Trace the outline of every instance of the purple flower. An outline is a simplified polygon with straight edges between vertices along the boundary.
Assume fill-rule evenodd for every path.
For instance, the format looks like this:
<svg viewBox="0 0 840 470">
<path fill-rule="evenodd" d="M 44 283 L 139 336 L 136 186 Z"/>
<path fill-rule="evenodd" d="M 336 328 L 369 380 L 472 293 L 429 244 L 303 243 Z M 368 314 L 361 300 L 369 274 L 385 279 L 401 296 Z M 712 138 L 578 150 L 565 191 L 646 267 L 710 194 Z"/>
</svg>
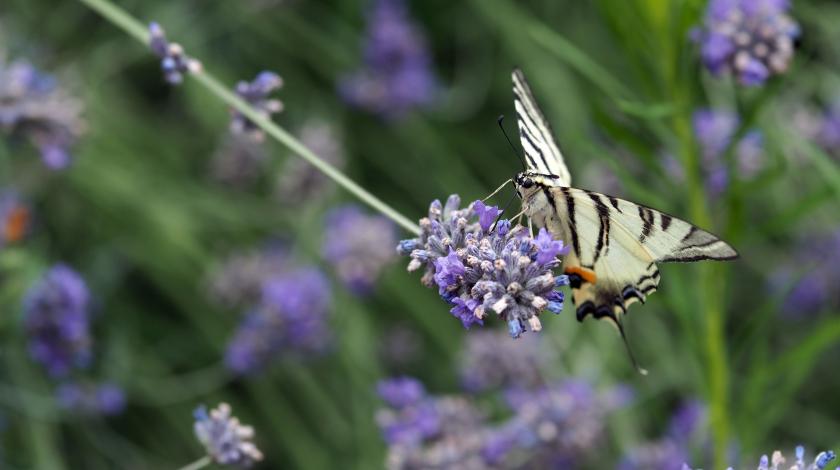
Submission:
<svg viewBox="0 0 840 470">
<path fill-rule="evenodd" d="M 329 344 L 330 334 L 327 320 L 330 301 L 329 282 L 318 269 L 305 267 L 290 269 L 265 281 L 262 290 L 262 297 L 257 307 L 246 315 L 228 345 L 225 360 L 227 368 L 239 374 L 250 374 L 261 370 L 283 354 L 300 353 L 306 355 L 323 352 Z"/>
<path fill-rule="evenodd" d="M 81 102 L 67 94 L 63 89 L 59 88 L 54 78 L 41 72 L 28 62 L 21 60 L 5 64 L 0 56 L 0 131 L 13 135 L 23 137 L 34 145 L 40 153 L 43 163 L 51 170 L 65 169 L 71 162 L 69 150 L 84 130 Z"/>
<path fill-rule="evenodd" d="M 672 417 L 667 431 L 661 439 L 643 444 L 627 452 L 619 466 L 619 470 L 629 470 L 659 468 L 679 468 L 682 463 L 686 462 L 690 455 L 694 437 L 699 434 L 705 434 L 707 429 L 706 408 L 700 402 L 690 401 L 680 406 Z"/>
<path fill-rule="evenodd" d="M 281 100 L 267 98 L 271 93 L 282 87 L 283 81 L 281 77 L 275 73 L 268 71 L 262 71 L 252 82 L 242 81 L 238 82 L 235 88 L 236 94 L 255 109 L 260 116 L 270 120 L 272 115 L 281 111 L 283 107 Z M 230 126 L 231 132 L 235 134 L 243 134 L 255 141 L 261 142 L 265 138 L 262 129 L 236 109 L 232 109 L 232 118 Z"/>
<path fill-rule="evenodd" d="M 241 424 L 237 418 L 231 415 L 231 407 L 226 403 L 222 403 L 216 408 L 209 411 L 203 405 L 194 411 L 194 431 L 199 441 L 205 448 L 208 456 L 221 465 L 232 465 L 242 467 L 250 467 L 254 463 L 262 460 L 263 456 L 252 441 L 255 435 L 254 428 Z"/>
<path fill-rule="evenodd" d="M 724 154 L 731 144 L 739 125 L 739 118 L 731 112 L 708 109 L 700 109 L 693 114 L 693 127 L 696 138 L 700 146 L 703 166 L 705 172 L 707 188 L 712 195 L 718 195 L 724 191 L 728 185 L 730 177 L 724 158 Z M 760 171 L 764 163 L 763 137 L 760 132 L 754 130 L 748 132 L 735 146 L 736 167 L 741 178 L 751 178 Z"/>
<path fill-rule="evenodd" d="M 834 233 L 806 236 L 799 240 L 790 258 L 797 261 L 782 265 L 771 278 L 769 288 L 774 291 L 789 290 L 783 305 L 784 313 L 792 318 L 809 316 L 840 304 L 840 297 L 837 293 L 836 287 L 840 281 L 840 230 L 835 229 Z M 803 271 L 804 266 L 809 269 Z"/>
<path fill-rule="evenodd" d="M 69 382 L 59 386 L 56 392 L 57 399 L 59 406 L 67 411 L 92 415 L 99 414 L 107 416 L 121 414 L 125 407 L 125 394 L 119 386 L 109 383 Z"/>
<path fill-rule="evenodd" d="M 334 182 L 308 162 L 297 156 L 290 156 L 283 164 L 276 181 L 276 198 L 282 205 L 294 207 L 326 200 L 333 192 L 335 188 Z M 346 159 L 343 151 L 344 146 L 340 134 L 332 124 L 322 120 L 310 120 L 303 125 L 298 132 L 298 136 L 302 143 L 325 161 L 340 170 L 344 168 Z"/>
<path fill-rule="evenodd" d="M 265 146 L 244 135 L 235 135 L 227 134 L 211 160 L 210 174 L 213 179 L 227 186 L 242 189 L 254 184 L 260 177 L 267 161 L 268 155 Z"/>
<path fill-rule="evenodd" d="M 354 292 L 363 295 L 369 293 L 382 272 L 395 258 L 393 247 L 397 241 L 395 227 L 390 220 L 382 216 L 365 214 L 357 205 L 346 205 L 332 210 L 326 217 L 325 226 L 325 235 L 321 250 L 323 258 L 333 266 L 340 280 Z"/>
<path fill-rule="evenodd" d="M 398 118 L 415 108 L 426 105 L 432 101 L 435 89 L 435 79 L 431 70 L 431 59 L 422 34 L 410 20 L 404 0 L 375 0 L 367 18 L 368 26 L 364 48 L 364 68 L 344 78 L 339 85 L 340 94 L 350 104 L 387 118 Z"/>
<path fill-rule="evenodd" d="M 29 343 L 29 352 L 33 359 L 43 365 L 51 376 L 60 377 L 68 375 L 73 368 L 86 368 L 91 360 L 91 342 L 88 312 L 89 294 L 85 281 L 74 271 L 65 265 L 59 264 L 50 269 L 27 293 L 24 300 L 24 323 Z"/>
<path fill-rule="evenodd" d="M 752 86 L 763 84 L 772 74 L 781 74 L 787 70 L 793 55 L 793 41 L 799 34 L 799 26 L 787 13 L 790 4 L 784 0 L 710 0 L 703 26 L 693 32 L 693 38 L 700 43 L 702 61 L 715 76 L 731 72 L 743 85 Z"/>
<path fill-rule="evenodd" d="M 473 209 L 478 217 L 479 223 L 483 231 L 489 231 L 491 226 L 502 212 L 497 206 L 486 206 L 482 201 L 478 200 L 473 203 Z"/>
<path fill-rule="evenodd" d="M 819 127 L 817 135 L 817 141 L 823 148 L 832 153 L 837 154 L 840 150 L 840 101 L 831 106 L 822 118 Z"/>
<path fill-rule="evenodd" d="M 425 397 L 425 389 L 420 381 L 410 377 L 402 377 L 398 378 L 380 381 L 377 387 L 377 392 L 382 399 L 390 406 L 394 408 L 401 408 L 412 405 L 417 403 Z"/>
<path fill-rule="evenodd" d="M 559 240 L 555 240 L 549 232 L 545 228 L 541 228 L 537 237 L 534 241 L 538 249 L 536 261 L 540 264 L 547 264 L 555 260 L 559 255 L 564 255 L 568 253 L 569 249 L 568 247 L 564 247 L 563 242 Z"/>
<path fill-rule="evenodd" d="M 252 307 L 260 302 L 262 295 L 264 282 L 270 278 L 281 275 L 287 271 L 292 263 L 290 255 L 285 247 L 275 245 L 271 245 L 259 251 L 234 254 L 224 261 L 211 274 L 208 281 L 208 290 L 213 300 L 220 303 L 229 308 L 236 307 Z"/>
<path fill-rule="evenodd" d="M 459 373 L 463 387 L 469 392 L 491 391 L 509 387 L 532 389 L 544 382 L 541 370 L 547 370 L 546 366 L 553 361 L 549 348 L 545 348 L 539 335 L 525 337 L 518 341 L 506 341 L 501 331 L 477 331 L 467 335 L 465 348 L 460 355 L 461 360 Z"/>
<path fill-rule="evenodd" d="M 511 336 L 515 338 L 528 328 L 537 332 L 542 328 L 537 315 L 546 309 L 558 314 L 563 308 L 563 294 L 554 288 L 568 284 L 567 276 L 555 276 L 553 270 L 560 266 L 556 256 L 565 252 L 562 242 L 553 240 L 547 231 L 541 232 L 538 241 L 525 235 L 523 226 L 512 227 L 508 220 L 500 220 L 493 231 L 482 230 L 481 223 L 471 222 L 470 218 L 487 214 L 487 207 L 477 201 L 465 210 L 458 209 L 459 199 L 451 195 L 444 209 L 437 200 L 432 203 L 428 218 L 420 219 L 421 233 L 417 239 L 403 240 L 398 246 L 398 253 L 411 255 L 410 271 L 426 264 L 427 270 L 422 280 L 428 286 L 428 277 L 432 277 L 443 299 L 455 305 L 451 312 L 466 326 L 477 323 L 491 310 L 507 323 Z M 470 210 L 478 205 L 479 210 Z"/>
<path fill-rule="evenodd" d="M 190 73 L 199 73 L 202 69 L 201 62 L 186 55 L 182 47 L 176 43 L 170 43 L 167 39 L 164 30 L 158 23 L 153 22 L 149 24 L 148 32 L 149 34 L 149 45 L 153 53 L 161 59 L 161 68 L 164 74 L 165 80 L 172 85 L 176 85 L 181 83 L 185 74 Z"/>
<path fill-rule="evenodd" d="M 30 220 L 30 209 L 20 198 L 15 191 L 7 190 L 5 191 L 0 191 L 0 250 L 6 244 L 18 242 L 26 236 L 29 230 Z"/>
</svg>

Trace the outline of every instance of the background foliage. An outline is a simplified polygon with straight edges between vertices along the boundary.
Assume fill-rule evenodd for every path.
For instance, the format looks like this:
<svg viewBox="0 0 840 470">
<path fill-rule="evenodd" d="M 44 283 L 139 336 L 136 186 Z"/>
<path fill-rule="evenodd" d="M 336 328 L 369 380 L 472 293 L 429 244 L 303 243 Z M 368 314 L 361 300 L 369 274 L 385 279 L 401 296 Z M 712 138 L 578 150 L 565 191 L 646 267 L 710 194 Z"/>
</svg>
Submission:
<svg viewBox="0 0 840 470">
<path fill-rule="evenodd" d="M 275 120 L 293 133 L 311 119 L 322 119 L 338 130 L 349 176 L 412 219 L 422 217 L 430 200 L 458 192 L 466 201 L 481 198 L 520 169 L 494 123 L 500 113 L 511 114 L 510 69 L 516 64 L 526 71 L 562 146 L 578 186 L 616 194 L 681 216 L 719 233 L 740 250 L 741 259 L 728 265 L 664 265 L 661 291 L 628 315 L 628 335 L 650 376 L 635 374 L 613 329 L 591 320 L 578 324 L 572 310 L 544 320 L 544 346 L 556 352 L 548 377 L 582 377 L 603 388 L 623 383 L 635 389 L 635 401 L 609 418 L 609 438 L 598 443 L 602 466 L 614 465 L 631 449 L 660 435 L 677 404 L 692 397 L 706 402 L 710 415 L 709 444 L 695 450 L 695 465 L 711 466 L 711 459 L 752 462 L 759 453 L 804 442 L 811 448 L 839 448 L 837 346 L 840 335 L 836 281 L 824 303 L 806 310 L 786 300 L 799 279 L 813 271 L 837 273 L 837 265 L 824 266 L 827 257 L 805 257 L 813 240 L 837 231 L 840 175 L 836 159 L 793 124 L 797 109 L 827 109 L 839 94 L 840 7 L 831 1 L 799 1 L 791 11 L 803 30 L 791 70 L 759 87 L 745 88 L 704 71 L 689 30 L 700 23 L 706 3 L 696 0 L 665 2 L 652 0 L 411 2 L 411 14 L 426 34 L 439 87 L 434 103 L 398 119 L 383 119 L 348 106 L 337 93 L 337 83 L 360 64 L 366 1 L 137 1 L 118 2 L 143 21 L 156 20 L 225 84 L 250 78 L 263 69 L 277 71 L 286 82 L 279 94 L 286 108 Z M 419 377 L 433 393 L 456 393 L 463 340 L 474 332 L 463 330 L 442 301 L 395 261 L 384 273 L 372 295 L 361 298 L 334 281 L 330 290 L 334 344 L 324 356 L 282 358 L 264 372 L 243 379 L 226 372 L 221 359 L 240 316 L 208 294 L 208 279 L 227 256 L 282 239 L 299 259 L 329 268 L 319 256 L 326 210 L 352 198 L 339 189 L 314 203 L 289 207 L 278 202 L 271 183 L 285 160 L 296 158 L 275 142 L 264 143 L 269 156 L 255 181 L 241 188 L 211 178 L 211 160 L 226 137 L 229 113 L 224 104 L 189 80 L 179 88 L 164 83 L 154 55 L 77 2 L 6 0 L 0 8 L 4 52 L 58 75 L 65 86 L 84 101 L 87 131 L 74 149 L 74 164 L 62 173 L 45 170 L 35 151 L 11 143 L 0 148 L 2 186 L 18 188 L 30 203 L 34 221 L 27 239 L 0 248 L 0 400 L 2 463 L 10 468 L 176 468 L 202 455 L 192 432 L 191 411 L 199 403 L 231 402 L 238 417 L 255 427 L 267 468 L 377 468 L 386 450 L 373 416 L 380 405 L 374 386 L 383 377 L 406 374 Z M 94 301 L 95 374 L 124 388 L 128 407 L 117 417 L 81 415 L 58 408 L 52 382 L 28 356 L 21 324 L 23 293 L 48 267 L 60 260 L 74 267 L 88 282 Z M 702 182 L 700 148 L 690 125 L 693 111 L 709 107 L 730 109 L 742 116 L 738 135 L 755 128 L 763 134 L 763 168 L 755 177 L 732 180 L 721 195 L 711 196 Z M 394 361 L 389 348 L 406 337 L 417 347 L 404 361 Z M 673 154 L 684 168 L 685 180 L 671 178 L 662 161 Z"/>
</svg>

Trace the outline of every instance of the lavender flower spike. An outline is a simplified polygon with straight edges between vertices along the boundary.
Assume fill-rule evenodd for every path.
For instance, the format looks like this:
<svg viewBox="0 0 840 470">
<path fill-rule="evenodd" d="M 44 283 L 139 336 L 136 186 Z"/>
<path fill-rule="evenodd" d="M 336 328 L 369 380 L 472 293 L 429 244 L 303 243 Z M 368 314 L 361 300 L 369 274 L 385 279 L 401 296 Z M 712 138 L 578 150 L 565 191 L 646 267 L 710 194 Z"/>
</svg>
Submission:
<svg viewBox="0 0 840 470">
<path fill-rule="evenodd" d="M 804 457 L 804 448 L 801 446 L 797 446 L 795 453 L 796 460 L 792 466 L 785 465 L 786 461 L 782 453 L 778 450 L 774 451 L 771 458 L 764 454 L 759 460 L 757 470 L 822 470 L 826 468 L 829 462 L 835 459 L 837 455 L 832 451 L 825 451 L 818 454 L 810 464 L 806 463 Z M 684 470 L 692 470 L 692 468 L 685 463 L 682 468 Z"/>
<path fill-rule="evenodd" d="M 370 293 L 381 273 L 395 258 L 393 247 L 397 240 L 395 228 L 392 222 L 383 216 L 366 214 L 358 205 L 345 205 L 329 211 L 325 223 L 325 235 L 321 250 L 323 258 L 332 265 L 341 281 L 354 293 L 364 295 Z"/>
<path fill-rule="evenodd" d="M 263 71 L 251 82 L 242 81 L 238 82 L 235 88 L 237 95 L 253 107 L 258 114 L 268 119 L 274 114 L 282 111 L 283 105 L 280 100 L 267 98 L 271 93 L 283 86 L 283 80 L 278 74 L 268 71 Z M 264 137 L 263 130 L 238 111 L 234 109 L 230 128 L 234 134 L 244 134 L 256 141 L 262 141 Z"/>
<path fill-rule="evenodd" d="M 364 51 L 364 64 L 362 69 L 342 80 L 339 86 L 339 92 L 348 103 L 388 119 L 400 118 L 413 109 L 429 104 L 434 97 L 435 79 L 431 69 L 432 61 L 424 37 L 418 28 L 410 20 L 405 0 L 375 0 L 368 15 Z"/>
<path fill-rule="evenodd" d="M 781 74 L 787 70 L 793 55 L 793 42 L 800 32 L 798 24 L 786 13 L 789 8 L 789 0 L 711 0 L 708 5 L 703 27 L 695 31 L 694 39 L 700 43 L 702 60 L 708 69 L 716 75 L 731 73 L 744 85 L 759 85 L 775 74 Z"/>
<path fill-rule="evenodd" d="M 167 82 L 173 85 L 180 84 L 183 80 L 184 75 L 188 73 L 199 73 L 202 69 L 201 62 L 186 55 L 182 47 L 176 43 L 170 43 L 167 39 L 163 28 L 156 22 L 149 23 L 149 45 L 151 49 L 161 60 L 161 67 Z"/>
<path fill-rule="evenodd" d="M 434 281 L 442 298 L 454 306 L 450 312 L 460 319 L 465 327 L 481 322 L 488 312 L 496 313 L 508 326 L 510 335 L 515 338 L 528 329 L 538 332 L 542 327 L 537 315 L 544 309 L 558 314 L 563 308 L 563 294 L 554 288 L 568 284 L 567 276 L 553 274 L 561 261 L 556 257 L 567 252 L 561 241 L 553 239 L 544 228 L 535 240 L 524 234 L 524 226 L 512 227 L 509 220 L 499 220 L 491 230 L 492 220 L 499 215 L 498 209 L 485 206 L 481 201 L 475 201 L 466 209 L 458 209 L 460 199 L 451 195 L 445 207 L 435 200 L 429 210 L 429 217 L 420 220 L 421 233 L 418 238 L 401 241 L 397 251 L 412 258 L 408 267 L 410 271 L 425 265 L 427 270 L 421 281 L 428 286 Z"/>
<path fill-rule="evenodd" d="M 209 413 L 203 405 L 194 411 L 195 419 L 194 430 L 198 439 L 204 446 L 208 455 L 217 463 L 223 465 L 234 465 L 240 467 L 249 467 L 254 463 L 262 460 L 263 456 L 256 446 L 251 442 L 255 434 L 254 429 L 250 426 L 242 425 L 237 418 L 231 415 L 231 407 L 226 403 L 220 403 L 216 409 L 212 409 Z"/>
<path fill-rule="evenodd" d="M 56 265 L 47 272 L 45 276 L 28 291 L 24 300 L 24 322 L 29 341 L 29 348 L 32 358 L 43 365 L 51 376 L 60 377 L 68 375 L 73 368 L 84 368 L 89 364 L 91 357 L 91 342 L 88 310 L 89 294 L 85 281 L 74 271 L 65 265 Z"/>
<path fill-rule="evenodd" d="M 52 170 L 63 170 L 71 164 L 70 148 L 85 130 L 85 124 L 81 116 L 83 108 L 81 102 L 68 94 L 58 86 L 55 78 L 40 71 L 27 61 L 19 60 L 6 64 L 0 55 L 0 132 L 4 132 L 27 139 L 37 148 L 46 167 Z"/>
</svg>

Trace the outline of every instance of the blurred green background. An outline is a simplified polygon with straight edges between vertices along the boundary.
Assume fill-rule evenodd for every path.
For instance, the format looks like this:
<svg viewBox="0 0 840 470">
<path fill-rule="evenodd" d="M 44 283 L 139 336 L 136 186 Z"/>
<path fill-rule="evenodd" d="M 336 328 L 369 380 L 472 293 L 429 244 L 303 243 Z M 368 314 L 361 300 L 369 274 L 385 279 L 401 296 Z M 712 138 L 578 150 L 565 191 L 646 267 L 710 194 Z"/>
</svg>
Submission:
<svg viewBox="0 0 840 470">
<path fill-rule="evenodd" d="M 283 76 L 283 111 L 273 119 L 294 135 L 314 120 L 332 128 L 348 176 L 414 221 L 425 215 L 430 201 L 457 192 L 466 202 L 483 197 L 520 169 L 495 124 L 498 114 L 513 115 L 510 72 L 515 65 L 525 70 L 562 147 L 576 186 L 613 194 L 681 216 L 719 234 L 738 249 L 742 258 L 729 264 L 663 265 L 661 290 L 631 310 L 625 327 L 648 377 L 635 373 L 614 330 L 591 319 L 578 324 L 571 304 L 560 316 L 544 316 L 541 347 L 555 351 L 543 373 L 552 379 L 581 378 L 603 389 L 622 384 L 634 389 L 635 400 L 608 416 L 606 437 L 592 451 L 600 468 L 614 468 L 632 449 L 660 437 L 679 402 L 698 398 L 709 412 L 705 436 L 689 455 L 696 466 L 721 469 L 723 460 L 752 464 L 760 454 L 804 443 L 810 451 L 840 447 L 837 359 L 840 334 L 837 254 L 814 249 L 839 229 L 840 169 L 832 149 L 798 126 L 797 116 L 808 111 L 821 118 L 840 94 L 840 5 L 831 1 L 797 1 L 790 13 L 802 28 L 790 69 L 758 87 L 741 87 L 730 77 L 715 77 L 704 69 L 689 30 L 703 22 L 704 0 L 658 0 L 409 2 L 410 17 L 427 42 L 437 89 L 428 103 L 397 117 L 382 117 L 346 103 L 338 84 L 362 64 L 368 2 L 355 0 L 123 1 L 117 3 L 143 22 L 157 21 L 216 77 L 230 85 L 269 69 Z M 459 394 L 464 341 L 477 330 L 464 330 L 438 296 L 405 271 L 406 258 L 391 262 L 370 294 L 363 297 L 344 287 L 320 252 L 327 210 L 354 199 L 340 188 L 291 204 L 278 197 L 276 182 L 297 157 L 270 138 L 258 146 L 267 156 L 251 164 L 245 177 L 218 168 L 231 114 L 225 104 L 189 78 L 178 88 L 163 82 L 157 59 L 145 47 L 77 1 L 5 0 L 0 7 L 1 48 L 8 59 L 24 58 L 57 78 L 63 88 L 83 102 L 86 129 L 72 149 L 73 163 L 58 173 L 44 168 L 36 150 L 10 138 L 0 147 L 0 186 L 17 190 L 30 206 L 30 233 L 0 248 L 0 462 L 4 468 L 178 468 L 204 453 L 193 435 L 191 412 L 198 404 L 228 401 L 243 422 L 254 426 L 265 460 L 258 468 L 380 468 L 387 449 L 373 416 L 382 405 L 375 392 L 377 380 L 396 375 L 414 375 L 434 394 Z M 212 281 L 230 255 L 257 251 L 279 239 L 299 262 L 320 266 L 329 277 L 331 344 L 324 354 L 279 354 L 266 369 L 242 378 L 226 370 L 222 358 L 244 310 L 227 306 L 212 296 Z M 54 398 L 57 384 L 27 353 L 21 302 L 30 286 L 58 261 L 70 265 L 86 280 L 92 296 L 93 365 L 81 375 L 118 384 L 125 391 L 126 409 L 112 417 L 63 409 Z M 760 170 L 739 178 L 732 144 L 721 157 L 733 175 L 720 192 L 705 185 L 702 146 L 692 129 L 693 112 L 705 108 L 725 109 L 740 115 L 736 137 L 756 129 L 762 136 Z M 790 299 L 810 282 L 829 283 L 819 303 L 806 307 Z M 488 321 L 483 329 L 503 329 L 500 321 Z M 669 158 L 681 168 L 679 179 L 668 165 Z"/>
</svg>

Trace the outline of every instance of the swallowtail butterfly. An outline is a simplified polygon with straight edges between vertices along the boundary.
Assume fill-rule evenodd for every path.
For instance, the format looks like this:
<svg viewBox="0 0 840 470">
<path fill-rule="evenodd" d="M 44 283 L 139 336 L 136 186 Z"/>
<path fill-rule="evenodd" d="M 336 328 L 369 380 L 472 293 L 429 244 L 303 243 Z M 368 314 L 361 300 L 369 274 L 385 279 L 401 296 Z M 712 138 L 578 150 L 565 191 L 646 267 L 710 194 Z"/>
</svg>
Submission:
<svg viewBox="0 0 840 470">
<path fill-rule="evenodd" d="M 645 206 L 611 196 L 572 187 L 570 175 L 551 129 L 537 103 L 523 73 L 516 68 L 512 74 L 515 109 L 522 148 L 524 152 L 526 170 L 516 175 L 514 182 L 523 207 L 523 212 L 536 227 L 544 227 L 571 248 L 563 260 L 564 271 L 569 275 L 578 320 L 582 320 L 588 315 L 612 321 L 624 337 L 622 316 L 634 301 L 644 303 L 647 296 L 655 291 L 660 281 L 659 262 L 690 262 L 704 260 L 731 260 L 739 256 L 731 246 L 714 235 L 678 218 Z"/>
</svg>

